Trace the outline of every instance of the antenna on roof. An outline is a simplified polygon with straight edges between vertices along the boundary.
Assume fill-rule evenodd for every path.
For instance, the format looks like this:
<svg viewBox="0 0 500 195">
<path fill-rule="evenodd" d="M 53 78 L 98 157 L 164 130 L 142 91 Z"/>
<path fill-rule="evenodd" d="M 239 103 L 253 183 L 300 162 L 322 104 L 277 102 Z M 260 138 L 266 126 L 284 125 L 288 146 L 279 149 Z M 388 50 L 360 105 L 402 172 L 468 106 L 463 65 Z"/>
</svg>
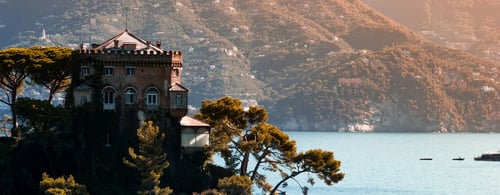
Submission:
<svg viewBox="0 0 500 195">
<path fill-rule="evenodd" d="M 128 31 L 128 12 L 130 8 L 129 7 L 125 7 L 125 11 L 126 19 L 125 17 L 126 29 L 124 30 Z"/>
<path fill-rule="evenodd" d="M 90 10 L 88 13 L 88 37 L 89 35 L 88 43 L 91 44 L 92 44 L 92 32 L 91 34 L 92 28 L 92 17 L 90 13 Z"/>
</svg>

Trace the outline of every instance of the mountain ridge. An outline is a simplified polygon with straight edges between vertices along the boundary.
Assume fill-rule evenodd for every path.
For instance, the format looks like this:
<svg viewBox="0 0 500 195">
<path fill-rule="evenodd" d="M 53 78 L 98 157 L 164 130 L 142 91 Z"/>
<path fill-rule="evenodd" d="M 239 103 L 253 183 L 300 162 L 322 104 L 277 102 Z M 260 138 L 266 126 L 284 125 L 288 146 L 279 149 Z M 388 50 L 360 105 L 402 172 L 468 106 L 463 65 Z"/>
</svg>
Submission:
<svg viewBox="0 0 500 195">
<path fill-rule="evenodd" d="M 165 39 L 164 48 L 184 51 L 184 85 L 191 89 L 190 102 L 196 106 L 204 99 L 213 99 L 228 95 L 242 99 L 255 99 L 267 108 L 270 114 L 270 122 L 286 130 L 380 131 L 496 131 L 499 119 L 498 111 L 499 106 L 497 64 L 483 60 L 466 53 L 434 45 L 420 35 L 374 10 L 361 1 L 330 0 L 326 1 L 315 0 L 306 2 L 293 0 L 287 1 L 237 1 L 197 1 L 193 0 L 169 1 L 130 2 L 114 0 L 105 2 L 95 1 L 65 2 L 62 7 L 73 7 L 43 26 L 49 34 L 52 44 L 66 46 L 87 40 L 99 43 L 117 33 L 124 26 L 135 34 L 152 41 Z M 15 46 L 27 46 L 26 40 L 38 40 L 39 36 L 28 33 L 22 33 L 14 38 Z M 460 95 L 472 96 L 466 99 Z"/>
</svg>

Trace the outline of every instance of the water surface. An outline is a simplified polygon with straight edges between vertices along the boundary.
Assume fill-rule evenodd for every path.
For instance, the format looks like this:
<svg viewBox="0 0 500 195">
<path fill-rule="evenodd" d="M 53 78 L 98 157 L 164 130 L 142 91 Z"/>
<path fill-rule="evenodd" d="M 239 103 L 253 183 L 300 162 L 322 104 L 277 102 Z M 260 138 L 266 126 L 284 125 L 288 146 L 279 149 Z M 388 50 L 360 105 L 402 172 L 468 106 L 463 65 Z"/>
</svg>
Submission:
<svg viewBox="0 0 500 195">
<path fill-rule="evenodd" d="M 500 193 L 500 162 L 492 162 L 474 161 L 473 157 L 477 156 L 484 152 L 492 152 L 500 150 L 500 134 L 445 134 L 423 133 L 342 133 L 320 132 L 287 132 L 292 139 L 296 140 L 299 151 L 316 148 L 333 151 L 336 159 L 342 162 L 341 169 L 345 174 L 345 179 L 333 186 L 327 186 L 317 179 L 314 187 L 306 183 L 305 177 L 297 178 L 301 185 L 309 188 L 309 194 L 491 194 Z M 288 187 L 281 189 L 289 194 L 302 194 L 298 182 L 290 181 Z M 277 183 L 279 175 L 273 174 L 267 176 L 273 184 Z M 465 161 L 453 161 L 457 157 L 464 157 Z M 429 161 L 418 160 L 425 157 L 434 159 Z M 253 194 L 261 194 L 260 190 L 255 190 Z"/>
</svg>

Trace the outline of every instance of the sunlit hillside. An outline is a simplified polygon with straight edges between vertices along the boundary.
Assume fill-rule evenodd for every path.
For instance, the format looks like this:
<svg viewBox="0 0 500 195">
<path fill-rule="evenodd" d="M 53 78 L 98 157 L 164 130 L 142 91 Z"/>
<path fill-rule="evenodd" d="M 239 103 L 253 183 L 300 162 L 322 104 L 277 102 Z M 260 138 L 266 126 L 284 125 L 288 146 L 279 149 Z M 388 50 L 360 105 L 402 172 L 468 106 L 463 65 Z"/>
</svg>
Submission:
<svg viewBox="0 0 500 195">
<path fill-rule="evenodd" d="M 435 45 L 429 41 L 427 36 L 417 33 L 385 16 L 358 0 L 315 0 L 309 1 L 289 0 L 285 1 L 269 0 L 221 0 L 199 1 L 194 0 L 140 1 L 119 0 L 99 1 L 92 0 L 68 1 L 48 0 L 31 4 L 26 0 L 7 0 L 0 4 L 0 34 L 6 38 L 0 41 L 1 47 L 23 47 L 35 44 L 56 45 L 66 47 L 74 47 L 81 43 L 99 43 L 126 29 L 150 41 L 161 40 L 163 48 L 184 51 L 183 84 L 190 89 L 190 103 L 197 107 L 203 99 L 212 99 L 227 95 L 243 99 L 254 99 L 269 110 L 270 121 L 285 130 L 378 131 L 497 131 L 500 118 L 498 111 L 500 107 L 498 65 L 465 52 Z"/>
<path fill-rule="evenodd" d="M 493 61 L 500 61 L 500 1 L 496 0 L 459 0 L 455 1 L 441 0 L 407 1 L 391 0 L 362 0 L 389 17 L 412 29 L 435 43 L 448 47 L 463 50 L 486 59 Z"/>
</svg>

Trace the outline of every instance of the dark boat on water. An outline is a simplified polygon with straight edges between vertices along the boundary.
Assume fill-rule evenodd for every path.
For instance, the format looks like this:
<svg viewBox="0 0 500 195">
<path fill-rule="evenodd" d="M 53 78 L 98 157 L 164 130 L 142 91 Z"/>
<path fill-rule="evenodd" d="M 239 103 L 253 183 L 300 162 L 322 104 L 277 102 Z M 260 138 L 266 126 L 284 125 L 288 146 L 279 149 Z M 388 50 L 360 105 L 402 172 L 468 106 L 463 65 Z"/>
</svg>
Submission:
<svg viewBox="0 0 500 195">
<path fill-rule="evenodd" d="M 466 158 L 460 157 L 456 158 L 454 158 L 452 159 L 458 161 L 462 161 Z"/>
<path fill-rule="evenodd" d="M 474 160 L 479 161 L 500 161 L 500 150 L 499 152 L 491 153 L 484 153 L 480 156 L 474 158 Z"/>
<path fill-rule="evenodd" d="M 432 160 L 432 158 L 420 158 L 420 160 Z"/>
</svg>

